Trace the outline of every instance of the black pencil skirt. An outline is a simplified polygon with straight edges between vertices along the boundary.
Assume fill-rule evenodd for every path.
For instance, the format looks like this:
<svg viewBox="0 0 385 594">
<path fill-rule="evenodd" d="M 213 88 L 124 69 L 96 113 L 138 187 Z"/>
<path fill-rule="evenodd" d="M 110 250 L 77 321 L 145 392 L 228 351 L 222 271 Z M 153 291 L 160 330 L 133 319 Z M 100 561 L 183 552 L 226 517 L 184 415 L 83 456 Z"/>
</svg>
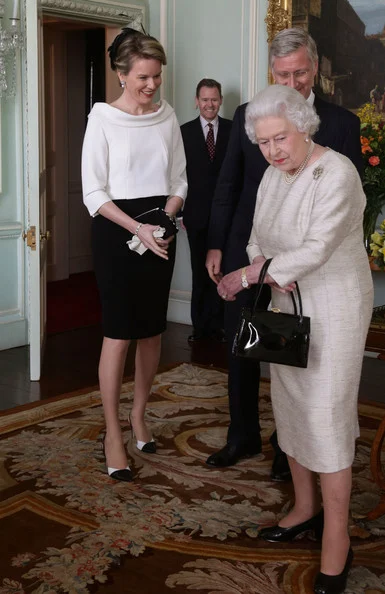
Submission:
<svg viewBox="0 0 385 594">
<path fill-rule="evenodd" d="M 175 260 L 176 240 L 172 241 L 168 249 L 168 260 L 164 260 L 148 249 L 142 256 L 130 249 L 126 242 L 133 238 L 131 233 L 99 214 L 92 221 L 92 246 L 95 271 L 102 308 L 103 333 L 105 337 L 117 339 L 137 339 L 155 336 L 165 331 L 169 293 Z M 166 196 L 158 196 L 127 200 L 113 201 L 120 209 L 133 218 L 146 211 L 156 207 L 165 207 Z"/>
</svg>

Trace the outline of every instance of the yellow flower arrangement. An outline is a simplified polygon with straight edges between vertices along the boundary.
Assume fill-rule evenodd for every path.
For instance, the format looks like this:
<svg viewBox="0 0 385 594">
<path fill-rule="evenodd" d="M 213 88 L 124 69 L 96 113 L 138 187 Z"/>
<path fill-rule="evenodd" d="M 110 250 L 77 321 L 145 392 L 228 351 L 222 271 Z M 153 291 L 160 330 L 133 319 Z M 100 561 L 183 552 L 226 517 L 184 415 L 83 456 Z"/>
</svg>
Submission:
<svg viewBox="0 0 385 594">
<path fill-rule="evenodd" d="M 361 122 L 361 149 L 364 161 L 364 169 L 362 183 L 367 199 L 367 203 L 364 215 L 364 239 L 370 239 L 375 229 L 377 219 L 385 204 L 385 121 L 383 116 L 375 111 L 375 105 L 367 102 L 357 113 Z"/>
<path fill-rule="evenodd" d="M 385 218 L 380 225 L 380 232 L 377 231 L 372 234 L 371 237 L 372 242 L 370 244 L 371 254 L 374 258 L 374 263 L 380 268 L 385 269 Z"/>
</svg>

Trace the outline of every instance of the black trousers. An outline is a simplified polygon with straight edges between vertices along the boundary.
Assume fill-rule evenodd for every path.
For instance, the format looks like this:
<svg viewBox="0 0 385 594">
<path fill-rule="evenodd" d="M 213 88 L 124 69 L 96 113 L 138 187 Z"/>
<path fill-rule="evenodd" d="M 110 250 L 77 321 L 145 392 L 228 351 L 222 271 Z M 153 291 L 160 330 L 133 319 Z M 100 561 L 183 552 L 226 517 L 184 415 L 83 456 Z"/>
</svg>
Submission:
<svg viewBox="0 0 385 594">
<path fill-rule="evenodd" d="M 232 353 L 232 345 L 240 317 L 242 308 L 252 306 L 255 300 L 255 286 L 250 289 L 246 289 L 238 293 L 236 301 L 225 303 L 225 330 L 228 341 L 228 358 L 229 364 L 228 377 L 229 406 L 231 419 L 227 438 L 228 442 L 240 446 L 245 445 L 258 448 L 261 444 L 259 417 L 259 398 L 260 364 L 251 360 L 235 357 Z M 263 288 L 260 304 L 266 309 L 270 301 L 271 290 L 266 284 Z"/>
<path fill-rule="evenodd" d="M 219 297 L 215 283 L 209 277 L 205 264 L 207 252 L 207 228 L 199 230 L 187 229 L 188 238 L 190 249 L 192 273 L 192 286 L 191 313 L 192 323 L 195 331 L 200 333 L 208 335 L 224 328 L 224 305 L 223 300 Z"/>
</svg>

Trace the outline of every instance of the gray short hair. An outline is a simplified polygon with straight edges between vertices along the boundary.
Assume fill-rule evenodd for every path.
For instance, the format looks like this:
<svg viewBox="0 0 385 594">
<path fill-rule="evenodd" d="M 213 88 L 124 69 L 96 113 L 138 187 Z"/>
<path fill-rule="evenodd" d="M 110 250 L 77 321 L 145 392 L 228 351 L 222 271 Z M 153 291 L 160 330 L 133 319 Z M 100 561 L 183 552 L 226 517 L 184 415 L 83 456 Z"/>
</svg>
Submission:
<svg viewBox="0 0 385 594">
<path fill-rule="evenodd" d="M 299 132 L 305 132 L 312 136 L 317 130 L 319 126 L 320 120 L 314 109 L 299 92 L 288 86 L 275 84 L 277 85 L 272 85 L 261 91 L 251 100 L 247 106 L 245 116 L 245 127 L 246 133 L 253 144 L 257 143 L 255 131 L 255 125 L 258 119 L 268 117 L 284 117 L 289 121 L 297 128 Z"/>
<path fill-rule="evenodd" d="M 272 71 L 273 69 L 275 57 L 284 57 L 296 51 L 302 47 L 307 49 L 308 56 L 313 66 L 313 68 L 318 61 L 318 55 L 316 43 L 312 37 L 302 28 L 282 29 L 274 38 L 269 49 L 269 64 Z"/>
</svg>

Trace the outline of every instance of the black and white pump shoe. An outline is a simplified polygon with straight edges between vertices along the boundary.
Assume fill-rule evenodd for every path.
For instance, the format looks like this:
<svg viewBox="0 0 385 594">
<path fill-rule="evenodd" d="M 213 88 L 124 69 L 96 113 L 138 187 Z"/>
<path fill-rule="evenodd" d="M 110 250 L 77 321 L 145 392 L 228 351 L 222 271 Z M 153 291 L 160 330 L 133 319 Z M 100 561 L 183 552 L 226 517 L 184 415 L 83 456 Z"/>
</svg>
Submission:
<svg viewBox="0 0 385 594">
<path fill-rule="evenodd" d="M 126 482 L 132 482 L 133 478 L 132 472 L 129 465 L 122 469 L 118 469 L 113 467 L 107 467 L 107 461 L 105 451 L 105 434 L 102 440 L 102 447 L 103 455 L 105 459 L 105 464 L 106 462 L 108 476 L 116 480 Z"/>
<path fill-rule="evenodd" d="M 137 439 L 136 445 L 137 449 L 145 453 L 152 454 L 156 453 L 156 444 L 154 439 L 152 438 L 150 442 L 146 442 L 138 440 Z"/>
<path fill-rule="evenodd" d="M 156 452 L 156 444 L 154 439 L 152 438 L 149 442 L 139 441 L 141 440 L 136 440 L 136 448 L 144 453 L 151 454 L 155 454 Z M 136 438 L 133 428 L 132 419 L 131 421 L 131 416 L 129 416 L 129 421 L 131 428 L 132 439 L 135 440 Z"/>
<path fill-rule="evenodd" d="M 125 467 L 127 468 L 122 469 L 118 469 L 111 467 L 107 467 L 107 471 L 109 476 L 114 479 L 119 481 L 130 482 L 134 479 L 133 478 L 131 470 L 129 466 Z"/>
</svg>

